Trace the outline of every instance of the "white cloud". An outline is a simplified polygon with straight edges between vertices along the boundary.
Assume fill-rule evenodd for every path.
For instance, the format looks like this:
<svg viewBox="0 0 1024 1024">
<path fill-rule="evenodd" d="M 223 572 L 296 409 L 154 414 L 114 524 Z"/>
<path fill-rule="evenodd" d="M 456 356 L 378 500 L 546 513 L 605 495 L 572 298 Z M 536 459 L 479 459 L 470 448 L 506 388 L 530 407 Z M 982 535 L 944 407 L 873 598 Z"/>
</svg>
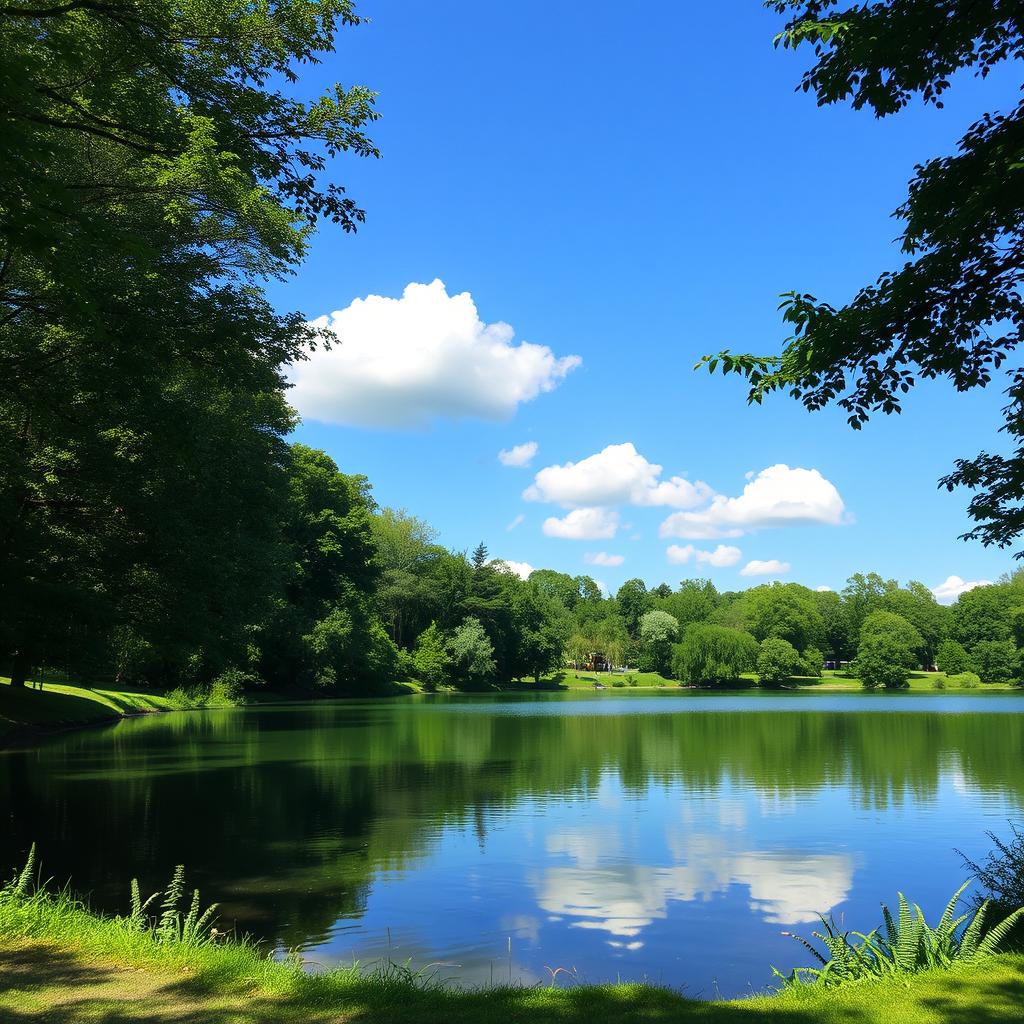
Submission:
<svg viewBox="0 0 1024 1024">
<path fill-rule="evenodd" d="M 944 603 L 952 603 L 962 594 L 978 587 L 992 585 L 992 581 L 986 580 L 966 581 L 955 575 L 950 575 L 944 582 L 931 589 L 938 601 Z"/>
<path fill-rule="evenodd" d="M 738 547 L 719 544 L 713 551 L 697 549 L 691 544 L 683 546 L 673 544 L 668 547 L 666 551 L 669 562 L 673 564 L 684 564 L 694 557 L 697 564 L 706 564 L 716 567 L 726 567 L 734 565 L 740 560 L 742 553 Z"/>
<path fill-rule="evenodd" d="M 607 553 L 602 551 L 587 553 L 584 556 L 584 560 L 587 564 L 611 567 L 620 566 L 625 561 L 625 557 L 621 555 Z"/>
<path fill-rule="evenodd" d="M 331 329 L 339 340 L 328 350 L 319 348 L 290 369 L 290 401 L 304 417 L 324 422 L 379 427 L 408 427 L 422 425 L 437 417 L 475 417 L 494 420 L 510 418 L 520 404 L 552 389 L 582 361 L 578 356 L 557 357 L 547 346 L 522 342 L 513 345 L 514 328 L 503 322 L 484 324 L 469 292 L 449 296 L 440 279 L 429 284 L 409 283 L 400 299 L 370 295 L 313 322 L 314 326 Z"/>
<path fill-rule="evenodd" d="M 528 466 L 538 451 L 539 446 L 537 442 L 532 441 L 514 446 L 510 449 L 502 449 L 498 454 L 498 459 L 503 465 L 511 467 L 524 467 Z"/>
<path fill-rule="evenodd" d="M 507 571 L 526 581 L 535 568 L 528 563 L 515 561 L 506 559 L 495 559 L 490 562 L 497 569 Z"/>
<path fill-rule="evenodd" d="M 741 576 L 781 575 L 790 572 L 791 564 L 777 559 L 759 560 L 755 559 L 748 562 L 740 572 Z"/>
<path fill-rule="evenodd" d="M 506 527 L 506 531 L 510 531 L 514 530 L 524 522 L 525 518 L 524 514 L 517 514 L 514 518 Z"/>
<path fill-rule="evenodd" d="M 818 592 L 832 592 L 832 588 L 826 585 L 821 585 L 814 588 Z"/>
<path fill-rule="evenodd" d="M 616 535 L 619 518 L 617 512 L 601 508 L 580 508 L 572 511 L 562 518 L 550 517 L 544 521 L 542 529 L 544 534 L 550 537 L 577 540 L 611 539 Z"/>
<path fill-rule="evenodd" d="M 794 851 L 734 851 L 720 838 L 691 834 L 678 843 L 680 863 L 667 867 L 624 862 L 593 853 L 598 847 L 581 833 L 578 854 L 571 836 L 560 835 L 550 852 L 577 860 L 576 866 L 549 866 L 535 881 L 538 905 L 548 916 L 567 921 L 571 927 L 604 932 L 618 941 L 638 938 L 654 921 L 668 918 L 670 904 L 704 901 L 734 885 L 746 886 L 749 894 L 749 907 L 764 921 L 775 925 L 812 923 L 847 899 L 853 880 L 853 860 L 846 854 L 805 855 Z M 601 843 L 606 841 L 607 832 L 601 833 Z"/>
<path fill-rule="evenodd" d="M 660 536 L 693 539 L 708 539 L 738 537 L 753 530 L 811 523 L 837 525 L 847 521 L 844 504 L 835 486 L 815 469 L 792 468 L 782 463 L 762 470 L 744 488 L 742 495 L 731 498 L 715 494 L 708 509 L 697 512 L 678 512 L 669 516 L 660 527 Z"/>
<path fill-rule="evenodd" d="M 602 451 L 577 462 L 548 466 L 536 474 L 534 483 L 522 495 L 528 500 L 556 503 L 568 508 L 586 506 L 625 504 L 687 508 L 699 506 L 714 494 L 708 485 L 700 481 L 693 483 L 679 476 L 661 481 L 662 466 L 650 462 L 638 452 L 632 443 L 606 446 Z"/>
</svg>

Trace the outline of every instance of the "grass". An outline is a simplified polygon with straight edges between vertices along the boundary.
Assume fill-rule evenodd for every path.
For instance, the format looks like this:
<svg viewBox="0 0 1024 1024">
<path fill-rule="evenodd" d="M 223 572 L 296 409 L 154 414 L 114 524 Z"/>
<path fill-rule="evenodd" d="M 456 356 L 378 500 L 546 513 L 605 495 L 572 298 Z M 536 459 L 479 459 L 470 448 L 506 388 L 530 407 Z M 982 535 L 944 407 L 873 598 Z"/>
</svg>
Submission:
<svg viewBox="0 0 1024 1024">
<path fill-rule="evenodd" d="M 591 672 L 565 669 L 542 677 L 540 688 L 530 682 L 524 682 L 514 688 L 523 690 L 554 689 L 577 691 L 594 691 L 595 681 L 616 693 L 649 693 L 653 690 L 679 690 L 680 684 L 675 680 L 666 679 L 657 673 L 630 672 L 626 673 Z M 943 694 L 977 694 L 991 692 L 1021 692 L 1020 688 L 1009 684 L 982 684 L 971 689 L 951 685 L 945 673 L 912 672 L 910 676 L 908 689 L 896 692 Z M 860 680 L 826 669 L 821 678 L 807 677 L 792 677 L 788 688 L 808 692 L 864 692 Z M 721 688 L 721 692 L 750 690 L 758 687 L 756 674 L 747 673 L 733 687 Z M 937 679 L 943 683 L 943 688 L 936 688 L 934 684 Z M 632 677 L 637 682 L 636 686 L 630 686 L 628 680 Z M 613 685 L 621 681 L 627 682 L 625 686 Z M 875 690 L 884 693 L 890 691 Z"/>
<path fill-rule="evenodd" d="M 1024 999 L 1024 955 L 988 959 L 980 969 L 931 971 L 893 981 L 857 984 L 835 989 L 805 989 L 734 1001 L 701 1001 L 665 988 L 635 984 L 594 986 L 461 988 L 430 973 L 418 975 L 402 965 L 387 964 L 368 969 L 356 966 L 315 973 L 304 970 L 297 957 L 281 963 L 247 942 L 162 944 L 124 919 L 97 916 L 66 893 L 12 897 L 9 890 L 0 900 L 0 1020 L 6 1024 L 186 1024 L 428 1024 L 495 1024 L 522 1021 L 532 1024 L 608 1024 L 634 1021 L 649 1024 L 913 1024 L 1018 1022 Z"/>
<path fill-rule="evenodd" d="M 172 697 L 167 695 L 101 688 L 96 689 L 59 683 L 45 683 L 43 691 L 32 688 L 12 688 L 7 678 L 0 678 L 0 740 L 27 733 L 50 731 L 112 720 L 124 715 L 175 710 L 182 706 Z"/>
</svg>

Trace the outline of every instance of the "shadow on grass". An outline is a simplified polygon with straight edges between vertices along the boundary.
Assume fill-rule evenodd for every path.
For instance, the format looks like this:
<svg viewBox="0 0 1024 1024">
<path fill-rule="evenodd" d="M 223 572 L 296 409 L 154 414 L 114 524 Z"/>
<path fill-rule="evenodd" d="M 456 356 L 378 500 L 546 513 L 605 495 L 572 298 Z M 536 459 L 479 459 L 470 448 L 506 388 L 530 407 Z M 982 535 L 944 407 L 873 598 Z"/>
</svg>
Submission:
<svg viewBox="0 0 1024 1024">
<path fill-rule="evenodd" d="M 373 980 L 348 982 L 331 976 L 305 975 L 297 978 L 290 993 L 273 996 L 213 969 L 190 977 L 169 969 L 133 969 L 88 961 L 51 943 L 33 942 L 0 952 L 0 1021 L 11 1024 L 41 1021 L 51 1024 L 301 1024 L 430 1024 L 495 1024 L 521 1021 L 527 1024 L 607 1024 L 625 1022 L 648 1024 L 761 1024 L 817 1024 L 822 1018 L 808 1008 L 776 1007 L 766 1014 L 762 1006 L 689 1001 L 669 990 L 643 987 L 503 988 L 481 991 L 416 987 L 405 983 Z M 865 1014 L 840 1012 L 827 1018 L 845 1024 L 868 1024 Z M 972 1018 L 952 1018 L 980 1022 L 1014 1019 L 999 1016 Z"/>
<path fill-rule="evenodd" d="M 40 727 L 44 728 L 79 722 L 93 722 L 114 717 L 116 713 L 113 709 L 89 698 L 53 691 L 16 688 L 6 685 L 0 685 L 0 729 L 12 732 Z"/>
</svg>

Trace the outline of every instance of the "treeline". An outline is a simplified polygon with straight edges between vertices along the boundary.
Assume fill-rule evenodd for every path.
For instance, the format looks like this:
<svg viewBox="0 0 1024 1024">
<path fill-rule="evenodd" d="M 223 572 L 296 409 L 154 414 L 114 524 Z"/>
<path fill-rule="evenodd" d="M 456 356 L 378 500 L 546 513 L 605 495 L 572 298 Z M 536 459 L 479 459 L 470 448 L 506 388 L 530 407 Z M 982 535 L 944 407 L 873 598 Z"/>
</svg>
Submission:
<svg viewBox="0 0 1024 1024">
<path fill-rule="evenodd" d="M 595 631 L 574 637 L 570 643 L 585 648 L 617 634 L 613 654 L 625 650 L 627 661 L 693 685 L 724 684 L 755 672 L 762 685 L 780 684 L 795 676 L 820 676 L 826 662 L 857 676 L 866 687 L 905 688 L 912 670 L 938 668 L 966 687 L 980 683 L 1020 683 L 1024 677 L 1024 569 L 993 584 L 967 591 L 950 608 L 939 604 L 925 584 L 913 581 L 903 587 L 874 573 L 852 575 L 841 592 L 813 591 L 796 583 L 771 583 L 740 592 L 719 593 L 708 580 L 687 580 L 674 591 L 665 583 L 649 591 L 639 579 L 626 582 L 615 597 L 616 611 Z"/>
</svg>

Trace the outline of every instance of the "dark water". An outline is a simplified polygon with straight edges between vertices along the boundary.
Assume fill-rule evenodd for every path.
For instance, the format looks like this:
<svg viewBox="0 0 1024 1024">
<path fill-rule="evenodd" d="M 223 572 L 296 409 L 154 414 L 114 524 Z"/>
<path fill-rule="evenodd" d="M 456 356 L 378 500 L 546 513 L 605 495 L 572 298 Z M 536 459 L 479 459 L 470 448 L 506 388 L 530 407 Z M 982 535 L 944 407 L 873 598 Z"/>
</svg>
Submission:
<svg viewBox="0 0 1024 1024">
<path fill-rule="evenodd" d="M 976 857 L 989 849 L 984 830 L 1006 831 L 1006 819 L 1021 820 L 1024 795 L 1024 698 L 1013 696 L 608 696 L 517 700 L 435 699 L 219 711 L 144 718 L 52 740 L 33 750 L 0 752 L 0 868 L 15 867 L 35 840 L 48 875 L 88 892 L 101 908 L 124 909 L 133 875 L 151 892 L 182 862 L 206 900 L 220 900 L 222 920 L 322 964 L 379 958 L 447 963 L 443 973 L 469 983 L 512 978 L 544 980 L 559 966 L 588 981 L 646 978 L 688 988 L 692 994 L 735 994 L 770 983 L 772 963 L 785 970 L 808 959 L 783 930 L 810 931 L 822 911 L 864 931 L 878 924 L 878 903 L 901 889 L 933 913 L 966 875 L 955 848 Z"/>
</svg>

